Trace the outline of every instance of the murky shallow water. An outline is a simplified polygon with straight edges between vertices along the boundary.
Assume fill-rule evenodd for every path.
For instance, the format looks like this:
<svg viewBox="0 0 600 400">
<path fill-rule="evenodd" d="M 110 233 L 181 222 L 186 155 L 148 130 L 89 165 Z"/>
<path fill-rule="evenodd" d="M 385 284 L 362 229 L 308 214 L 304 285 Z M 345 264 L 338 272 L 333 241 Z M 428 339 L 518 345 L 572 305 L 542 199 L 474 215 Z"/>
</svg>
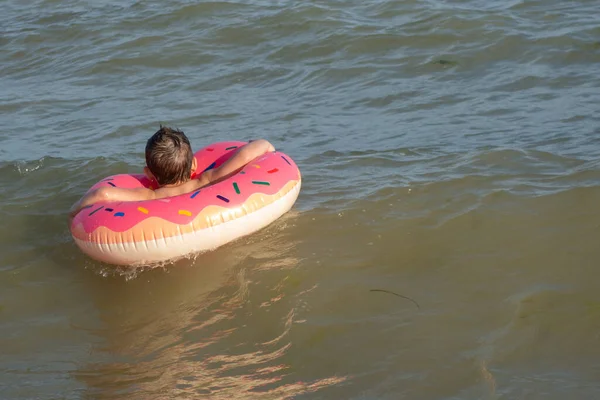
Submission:
<svg viewBox="0 0 600 400">
<path fill-rule="evenodd" d="M 265 398 L 586 399 L 598 397 L 600 304 L 597 288 L 600 129 L 599 116 L 600 4 L 584 0 L 569 3 L 532 1 L 496 4 L 480 1 L 316 1 L 293 5 L 282 2 L 109 2 L 6 1 L 0 41 L 2 63 L 0 113 L 0 205 L 0 392 L 3 398 Z M 143 144 L 160 122 L 182 127 L 196 148 L 216 140 L 266 137 L 296 160 L 303 173 L 303 189 L 294 210 L 264 231 L 207 254 L 151 270 L 123 270 L 96 263 L 81 255 L 69 236 L 65 215 L 71 203 L 101 176 L 141 169 Z M 417 305 L 385 290 L 415 299 Z"/>
</svg>

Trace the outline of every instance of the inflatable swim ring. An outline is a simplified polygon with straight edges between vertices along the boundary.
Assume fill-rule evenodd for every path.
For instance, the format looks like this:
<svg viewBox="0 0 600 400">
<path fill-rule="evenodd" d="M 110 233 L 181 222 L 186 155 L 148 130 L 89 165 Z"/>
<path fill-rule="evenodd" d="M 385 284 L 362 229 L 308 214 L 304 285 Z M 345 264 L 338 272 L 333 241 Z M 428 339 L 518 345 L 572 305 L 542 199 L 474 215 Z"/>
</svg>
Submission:
<svg viewBox="0 0 600 400">
<path fill-rule="evenodd" d="M 183 195 L 155 200 L 128 202 L 98 203 L 87 207 L 76 215 L 70 226 L 72 236 L 80 249 L 94 259 L 113 264 L 124 265 L 152 263 L 174 259 L 190 254 L 211 250 L 267 226 L 288 211 L 296 201 L 301 187 L 301 175 L 299 169 L 290 157 L 279 151 L 261 156 L 248 164 L 236 174 L 220 182 Z M 197 172 L 217 167 L 227 160 L 244 142 L 219 142 L 203 148 L 194 154 L 198 164 Z M 152 187 L 152 182 L 142 174 L 121 174 L 107 177 L 94 185 L 90 190 L 106 186 L 129 188 Z"/>
</svg>

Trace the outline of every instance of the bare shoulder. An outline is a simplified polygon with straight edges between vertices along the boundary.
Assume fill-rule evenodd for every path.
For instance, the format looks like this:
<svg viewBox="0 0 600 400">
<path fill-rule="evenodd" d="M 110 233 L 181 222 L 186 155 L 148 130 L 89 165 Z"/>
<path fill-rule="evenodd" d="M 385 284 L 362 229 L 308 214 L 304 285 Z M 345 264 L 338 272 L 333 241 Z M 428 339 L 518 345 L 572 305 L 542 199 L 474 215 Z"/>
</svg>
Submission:
<svg viewBox="0 0 600 400">
<path fill-rule="evenodd" d="M 148 188 L 137 188 L 138 191 L 136 195 L 140 196 L 139 200 L 151 200 L 156 199 L 156 191 Z"/>
<path fill-rule="evenodd" d="M 159 199 L 163 198 L 176 196 L 191 192 L 200 188 L 200 179 L 194 179 L 175 187 L 166 187 L 160 188 L 152 192 L 149 199 Z"/>
<path fill-rule="evenodd" d="M 194 190 L 199 189 L 208 185 L 211 183 L 212 170 L 208 170 L 208 171 L 203 172 L 200 176 L 191 181 L 191 182 L 193 186 L 192 190 Z"/>
</svg>

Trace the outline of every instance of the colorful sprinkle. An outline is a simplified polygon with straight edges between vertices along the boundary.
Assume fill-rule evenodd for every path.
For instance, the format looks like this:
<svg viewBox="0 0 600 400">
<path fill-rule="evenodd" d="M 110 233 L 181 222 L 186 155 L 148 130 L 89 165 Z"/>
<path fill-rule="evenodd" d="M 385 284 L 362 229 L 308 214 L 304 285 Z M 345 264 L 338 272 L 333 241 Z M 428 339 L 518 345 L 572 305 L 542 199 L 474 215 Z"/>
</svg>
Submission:
<svg viewBox="0 0 600 400">
<path fill-rule="evenodd" d="M 96 209 L 87 215 L 90 216 L 94 214 L 104 207 L 105 206 L 100 206 L 100 207 Z"/>
<path fill-rule="evenodd" d="M 199 190 L 195 192 L 189 197 L 193 199 L 194 198 L 200 193 L 200 190 Z"/>
<path fill-rule="evenodd" d="M 145 214 L 148 214 L 149 211 L 146 208 L 142 207 L 138 207 L 138 211 L 139 211 Z"/>
<path fill-rule="evenodd" d="M 216 196 L 216 197 L 225 202 L 228 203 L 230 200 L 223 196 L 219 195 Z"/>
<path fill-rule="evenodd" d="M 253 184 L 262 185 L 264 185 L 269 186 L 270 184 L 269 182 L 263 181 L 252 181 Z"/>
<path fill-rule="evenodd" d="M 109 212 L 113 212 L 114 210 L 111 208 L 106 208 L 105 211 Z"/>
<path fill-rule="evenodd" d="M 235 181 L 233 184 L 233 187 L 236 193 L 239 194 L 240 194 L 240 191 L 237 183 Z"/>
<path fill-rule="evenodd" d="M 125 213 L 123 212 L 118 212 L 113 215 L 116 217 L 121 217 L 125 216 Z"/>
<path fill-rule="evenodd" d="M 260 168 L 260 165 L 254 164 L 253 167 L 258 168 Z"/>
<path fill-rule="evenodd" d="M 240 171 L 240 174 L 244 174 L 247 172 L 244 171 Z"/>
<path fill-rule="evenodd" d="M 269 174 L 273 173 L 278 172 L 278 168 L 273 168 L 275 169 L 272 169 L 266 172 L 270 173 Z"/>
<path fill-rule="evenodd" d="M 203 172 L 213 169 L 216 166 L 216 162 L 214 162 L 206 168 Z"/>
<path fill-rule="evenodd" d="M 179 215 L 183 215 L 190 216 L 192 215 L 190 211 L 186 210 L 179 210 Z"/>
<path fill-rule="evenodd" d="M 210 152 L 211 152 L 215 149 L 211 148 L 207 148 L 206 150 Z"/>
<path fill-rule="evenodd" d="M 115 184 L 111 182 L 106 182 L 113 187 L 117 187 L 116 186 Z"/>
<path fill-rule="evenodd" d="M 291 164 L 288 159 L 284 156 L 283 155 L 281 156 L 285 162 L 289 165 L 291 165 Z"/>
<path fill-rule="evenodd" d="M 228 147 L 224 150 L 230 150 L 235 149 L 239 146 L 230 146 L 232 147 Z"/>
</svg>

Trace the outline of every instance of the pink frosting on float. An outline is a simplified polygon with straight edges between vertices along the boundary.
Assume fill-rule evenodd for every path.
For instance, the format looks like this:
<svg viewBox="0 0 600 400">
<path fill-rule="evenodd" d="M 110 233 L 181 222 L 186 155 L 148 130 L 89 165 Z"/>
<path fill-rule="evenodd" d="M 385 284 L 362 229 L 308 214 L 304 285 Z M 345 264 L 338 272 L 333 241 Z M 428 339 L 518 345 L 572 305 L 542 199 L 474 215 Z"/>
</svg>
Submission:
<svg viewBox="0 0 600 400">
<path fill-rule="evenodd" d="M 291 158 L 280 152 L 273 152 L 264 155 L 251 162 L 236 174 L 216 184 L 182 195 L 158 200 L 108 203 L 97 203 L 81 211 L 73 220 L 71 228 L 80 225 L 86 233 L 91 233 L 99 227 L 105 227 L 114 232 L 125 232 L 148 218 L 155 217 L 180 225 L 190 224 L 199 213 L 208 206 L 217 206 L 227 208 L 235 208 L 240 206 L 254 194 L 275 195 L 291 181 L 300 181 L 299 169 Z M 215 143 L 199 150 L 194 154 L 198 164 L 197 172 L 201 173 L 208 168 L 216 168 L 233 155 L 237 148 L 246 143 L 237 141 Z M 126 188 L 153 187 L 153 183 L 141 174 L 122 174 L 107 177 L 96 184 L 90 189 L 112 186 Z"/>
</svg>

